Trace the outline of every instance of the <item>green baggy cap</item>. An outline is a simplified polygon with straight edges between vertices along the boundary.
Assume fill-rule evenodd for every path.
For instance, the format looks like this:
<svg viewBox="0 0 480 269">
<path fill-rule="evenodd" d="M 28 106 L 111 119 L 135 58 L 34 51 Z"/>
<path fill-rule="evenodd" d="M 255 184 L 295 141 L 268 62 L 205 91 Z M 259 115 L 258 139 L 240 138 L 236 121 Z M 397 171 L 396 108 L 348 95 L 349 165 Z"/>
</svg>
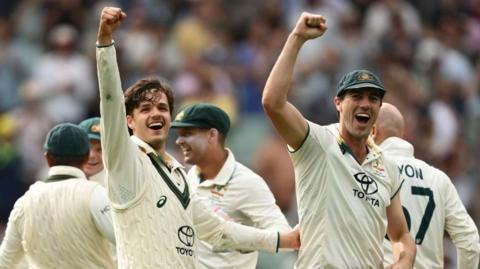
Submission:
<svg viewBox="0 0 480 269">
<path fill-rule="evenodd" d="M 188 127 L 207 128 L 215 128 L 221 133 L 225 135 L 228 133 L 230 126 L 230 120 L 226 112 L 219 108 L 211 104 L 205 103 L 199 103 L 185 106 L 176 116 L 174 120 L 171 125 L 172 128 L 184 128 Z"/>
<path fill-rule="evenodd" d="M 86 119 L 79 123 L 79 126 L 88 134 L 88 138 L 92 140 L 99 140 L 101 139 L 100 132 L 100 118 L 98 117 L 92 117 L 94 118 L 90 118 Z"/>
<path fill-rule="evenodd" d="M 83 129 L 76 125 L 71 123 L 62 123 L 55 126 L 48 132 L 44 145 L 44 149 L 49 153 L 53 155 L 60 156 L 82 156 L 89 153 L 90 144 L 87 133 Z"/>
<path fill-rule="evenodd" d="M 366 70 L 354 70 L 344 75 L 337 85 L 337 96 L 343 95 L 347 90 L 356 89 L 372 88 L 377 89 L 381 95 L 382 99 L 385 94 L 385 89 L 382 83 L 378 77 L 370 71 Z"/>
</svg>

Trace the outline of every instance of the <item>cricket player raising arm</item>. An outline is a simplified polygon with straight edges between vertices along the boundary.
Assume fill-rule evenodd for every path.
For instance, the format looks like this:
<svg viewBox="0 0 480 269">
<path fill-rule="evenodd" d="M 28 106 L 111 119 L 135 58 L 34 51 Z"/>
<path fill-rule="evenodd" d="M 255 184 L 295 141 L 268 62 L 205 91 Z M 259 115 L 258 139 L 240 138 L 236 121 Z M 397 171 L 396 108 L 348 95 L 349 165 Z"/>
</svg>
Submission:
<svg viewBox="0 0 480 269">
<path fill-rule="evenodd" d="M 338 84 L 334 103 L 339 115 L 339 123 L 326 126 L 321 126 L 305 119 L 302 115 L 287 99 L 297 55 L 305 41 L 321 36 L 327 29 L 325 19 L 321 16 L 307 13 L 303 13 L 288 38 L 280 55 L 271 72 L 264 89 L 262 103 L 276 130 L 288 145 L 295 170 L 297 198 L 300 222 L 302 244 L 296 264 L 296 268 L 383 268 L 383 256 L 382 243 L 386 232 L 398 250 L 396 262 L 390 268 L 412 268 L 415 258 L 415 245 L 408 231 L 398 193 L 401 183 L 396 166 L 385 158 L 375 145 L 368 138 L 379 111 L 385 91 L 381 82 L 374 74 L 366 70 L 356 70 L 345 75 Z"/>
<path fill-rule="evenodd" d="M 112 34 L 127 16 L 120 8 L 106 7 L 102 11 L 97 39 L 97 65 L 101 103 L 101 140 L 104 164 L 107 171 L 107 184 L 112 207 L 112 214 L 116 235 L 119 268 L 163 268 L 188 269 L 197 268 L 197 248 L 199 239 L 207 241 L 217 249 L 232 248 L 246 250 L 262 250 L 274 252 L 280 247 L 297 248 L 299 244 L 298 229 L 291 232 L 264 231 L 223 220 L 195 197 L 186 181 L 184 168 L 164 149 L 170 127 L 174 101 L 172 91 L 169 86 L 160 80 L 147 78 L 139 80 L 123 93 L 120 80 Z M 133 131 L 133 137 L 129 136 L 127 125 Z"/>
</svg>

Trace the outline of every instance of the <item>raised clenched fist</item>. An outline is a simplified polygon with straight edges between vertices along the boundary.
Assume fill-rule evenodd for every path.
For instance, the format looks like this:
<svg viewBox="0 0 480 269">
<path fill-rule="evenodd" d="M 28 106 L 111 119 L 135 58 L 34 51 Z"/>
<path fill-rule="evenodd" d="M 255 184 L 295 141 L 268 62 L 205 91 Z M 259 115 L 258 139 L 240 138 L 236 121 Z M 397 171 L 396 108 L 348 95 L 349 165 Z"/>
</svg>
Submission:
<svg viewBox="0 0 480 269">
<path fill-rule="evenodd" d="M 321 36 L 327 30 L 326 21 L 324 17 L 320 15 L 310 14 L 312 13 L 303 12 L 301 16 L 297 22 L 295 27 L 292 33 L 300 37 L 305 40 L 313 39 Z"/>
<path fill-rule="evenodd" d="M 126 17 L 126 15 L 120 8 L 114 7 L 105 7 L 102 11 L 100 17 L 99 29 L 97 36 L 97 41 L 99 45 L 109 45 L 112 41 L 112 35 L 113 33 Z"/>
</svg>

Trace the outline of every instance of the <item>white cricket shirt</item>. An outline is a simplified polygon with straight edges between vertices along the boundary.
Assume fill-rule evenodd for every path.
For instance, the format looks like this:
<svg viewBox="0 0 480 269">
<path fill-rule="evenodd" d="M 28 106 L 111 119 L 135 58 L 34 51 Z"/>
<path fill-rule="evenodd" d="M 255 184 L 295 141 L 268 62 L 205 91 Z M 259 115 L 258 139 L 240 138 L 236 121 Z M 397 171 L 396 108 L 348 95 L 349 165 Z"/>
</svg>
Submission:
<svg viewBox="0 0 480 269">
<path fill-rule="evenodd" d="M 447 175 L 440 170 L 420 160 L 414 158 L 414 150 L 412 145 L 405 140 L 395 137 L 389 137 L 380 146 L 384 154 L 390 156 L 396 163 L 404 183 L 401 190 L 401 201 L 409 229 L 417 247 L 417 252 L 415 262 L 415 269 L 435 269 L 444 267 L 444 255 L 443 244 L 444 230 L 448 233 L 457 248 L 458 264 L 459 269 L 478 268 L 480 248 L 478 231 L 472 219 L 468 214 L 459 197 L 454 186 Z M 385 256 L 385 265 L 393 264 L 393 258 L 390 241 L 385 240 L 384 244 Z"/>
<path fill-rule="evenodd" d="M 10 216 L 5 236 L 0 251 L 0 268 L 5 269 L 14 268 L 17 263 L 25 256 L 30 268 L 46 268 L 50 269 L 59 268 L 114 268 L 109 239 L 113 241 L 113 230 L 106 193 L 99 184 L 87 181 L 83 172 L 79 169 L 67 166 L 54 166 L 49 169 L 49 178 L 59 178 L 54 182 L 37 182 L 31 185 L 29 189 L 15 204 Z"/>
<path fill-rule="evenodd" d="M 195 193 L 206 199 L 212 211 L 227 216 L 237 223 L 259 228 L 280 231 L 287 231 L 291 229 L 285 217 L 275 202 L 275 198 L 265 182 L 261 177 L 245 166 L 235 160 L 234 154 L 227 148 L 228 156 L 225 162 L 216 177 L 212 179 L 201 181 L 200 175 L 197 166 L 193 166 L 189 171 L 187 177 Z M 232 250 L 223 252 L 216 252 L 209 243 L 202 241 L 199 245 L 198 252 L 200 268 L 223 269 L 255 269 L 258 257 L 258 252 L 245 252 Z"/>
<path fill-rule="evenodd" d="M 309 130 L 304 142 L 298 150 L 290 153 L 293 161 L 296 179 L 296 192 L 301 231 L 301 239 L 302 245 L 299 252 L 296 268 L 383 268 L 383 257 L 382 242 L 386 233 L 387 223 L 386 209 L 401 186 L 401 182 L 398 176 L 388 176 L 397 169 L 392 163 L 387 162 L 374 145 L 368 145 L 369 152 L 364 162 L 360 165 L 349 152 L 349 148 L 343 142 L 337 129 L 338 124 L 323 126 L 308 122 Z"/>
</svg>

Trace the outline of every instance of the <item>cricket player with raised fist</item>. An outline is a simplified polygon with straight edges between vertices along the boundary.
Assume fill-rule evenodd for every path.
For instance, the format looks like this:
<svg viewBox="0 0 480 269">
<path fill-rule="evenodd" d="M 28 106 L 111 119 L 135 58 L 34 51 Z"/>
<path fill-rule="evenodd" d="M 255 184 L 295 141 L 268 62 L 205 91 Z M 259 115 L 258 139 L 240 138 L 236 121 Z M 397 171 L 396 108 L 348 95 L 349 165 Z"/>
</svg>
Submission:
<svg viewBox="0 0 480 269">
<path fill-rule="evenodd" d="M 185 179 L 186 175 L 182 166 L 165 150 L 166 142 L 170 127 L 174 101 L 172 89 L 164 82 L 155 78 L 144 78 L 136 82 L 123 93 L 121 85 L 114 44 L 112 35 L 127 15 L 117 7 L 107 7 L 102 10 L 97 39 L 97 65 L 100 93 L 102 155 L 107 175 L 107 185 L 116 237 L 118 262 L 119 268 L 163 268 L 188 269 L 197 268 L 197 248 L 199 240 L 205 240 L 217 250 L 230 249 L 277 251 L 279 247 L 284 248 L 299 248 L 299 229 L 287 232 L 264 231 L 225 220 L 214 213 L 194 195 Z M 128 127 L 132 130 L 133 136 L 129 136 Z"/>
<path fill-rule="evenodd" d="M 386 233 L 395 244 L 396 262 L 387 268 L 412 268 L 415 258 L 415 245 L 409 233 L 400 202 L 399 191 L 402 183 L 397 169 L 394 163 L 385 157 L 369 137 L 373 125 L 377 117 L 386 90 L 376 75 L 366 70 L 356 70 L 346 74 L 337 85 L 337 94 L 333 101 L 339 114 L 339 123 L 322 126 L 309 121 L 287 100 L 288 92 L 291 86 L 294 67 L 299 52 L 305 42 L 323 35 L 327 28 L 325 19 L 321 16 L 307 13 L 303 13 L 290 34 L 269 76 L 263 93 L 262 104 L 277 131 L 288 146 L 295 170 L 296 187 L 302 244 L 296 264 L 296 268 L 383 268 L 383 255 L 382 242 Z"/>
<path fill-rule="evenodd" d="M 417 246 L 417 253 L 414 268 L 419 269 L 437 269 L 444 268 L 444 251 L 443 246 L 444 234 L 446 231 L 457 248 L 457 269 L 463 269 L 478 268 L 480 248 L 478 231 L 475 224 L 463 205 L 451 180 L 444 172 L 414 157 L 414 148 L 410 143 L 403 139 L 405 121 L 399 110 L 391 104 L 384 103 L 381 108 L 372 132 L 372 136 L 385 154 L 392 157 L 396 163 L 404 181 L 401 191 L 401 201 L 410 232 Z M 385 258 L 385 264 L 391 264 L 394 258 L 391 252 L 391 243 L 387 238 L 384 242 Z"/>
</svg>

